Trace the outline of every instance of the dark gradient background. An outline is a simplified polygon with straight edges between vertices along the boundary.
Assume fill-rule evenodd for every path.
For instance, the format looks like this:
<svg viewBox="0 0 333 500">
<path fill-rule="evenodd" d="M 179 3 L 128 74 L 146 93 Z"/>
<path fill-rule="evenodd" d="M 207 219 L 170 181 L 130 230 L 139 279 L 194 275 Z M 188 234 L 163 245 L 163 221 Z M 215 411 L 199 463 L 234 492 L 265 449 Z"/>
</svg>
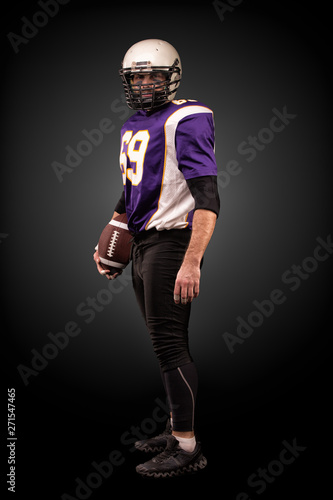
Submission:
<svg viewBox="0 0 333 500">
<path fill-rule="evenodd" d="M 331 448 L 328 405 L 330 364 L 332 255 L 292 289 L 281 276 L 313 255 L 319 237 L 326 241 L 332 232 L 331 93 L 328 8 L 323 4 L 305 6 L 302 2 L 271 2 L 245 0 L 220 19 L 212 2 L 113 2 L 71 0 L 15 54 L 6 34 L 21 34 L 24 15 L 30 20 L 40 8 L 37 2 L 13 2 L 3 14 L 3 84 L 0 252 L 2 267 L 2 413 L 5 417 L 7 387 L 15 387 L 17 400 L 17 498 L 58 499 L 65 493 L 75 498 L 76 477 L 84 480 L 93 470 L 91 463 L 105 461 L 112 450 L 120 450 L 125 460 L 88 498 L 106 499 L 123 494 L 171 497 L 184 485 L 191 496 L 201 484 L 219 498 L 235 499 L 240 492 L 247 492 L 251 499 L 303 498 L 305 492 L 319 499 L 331 490 L 327 452 Z M 135 474 L 135 465 L 145 459 L 121 441 L 122 434 L 152 416 L 158 398 L 164 400 L 158 367 L 130 285 L 130 268 L 112 286 L 97 274 L 92 256 L 100 232 L 109 219 L 123 187 L 118 164 L 120 127 L 130 112 L 122 100 L 122 87 L 118 72 L 123 55 L 133 43 L 145 38 L 162 38 L 175 45 L 183 61 L 183 79 L 176 98 L 199 99 L 214 110 L 216 129 L 216 153 L 220 183 L 221 212 L 215 232 L 206 253 L 199 298 L 194 302 L 191 320 L 191 347 L 200 375 L 197 424 L 210 465 L 200 474 L 162 483 L 142 480 Z M 245 320 L 255 308 L 253 302 L 267 300 L 274 289 L 280 289 L 285 299 L 231 354 L 223 333 L 236 334 L 237 316 Z M 61 332 L 73 320 L 81 331 L 38 373 L 29 377 L 26 386 L 17 370 L 18 365 L 31 366 L 32 348 L 40 352 L 50 341 L 48 334 Z M 67 145 L 75 149 L 85 137 L 81 131 L 96 129 L 105 117 L 112 121 L 114 129 L 59 181 L 51 163 L 65 163 Z M 270 482 L 262 495 L 246 483 L 249 476 L 278 458 L 284 442 L 295 440 L 307 449 Z M 252 161 L 238 149 L 241 143 L 268 126 L 275 110 L 283 111 L 296 116 L 260 150 Z M 1 433 L 3 469 L 7 471 L 6 418 Z M 226 165 L 233 160 L 238 162 L 238 175 L 226 177 Z M 89 297 L 98 300 L 99 311 L 87 313 Z"/>
</svg>

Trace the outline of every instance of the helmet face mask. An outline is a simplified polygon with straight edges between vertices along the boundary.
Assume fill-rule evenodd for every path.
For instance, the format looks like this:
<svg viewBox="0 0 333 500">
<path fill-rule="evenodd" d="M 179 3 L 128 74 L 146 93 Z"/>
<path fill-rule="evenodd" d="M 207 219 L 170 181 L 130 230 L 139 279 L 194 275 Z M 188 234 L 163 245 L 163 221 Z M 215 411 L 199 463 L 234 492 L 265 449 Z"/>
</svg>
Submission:
<svg viewBox="0 0 333 500">
<path fill-rule="evenodd" d="M 174 99 L 177 90 L 180 84 L 182 70 L 179 56 L 175 49 L 169 44 L 160 40 L 145 40 L 136 44 L 129 49 L 124 58 L 121 70 L 119 71 L 124 87 L 126 100 L 129 107 L 134 110 L 141 110 L 150 111 L 159 107 Z M 150 75 L 149 83 L 144 83 L 143 80 L 146 74 Z M 162 75 L 165 79 L 161 78 Z"/>
<path fill-rule="evenodd" d="M 122 78 L 124 87 L 126 100 L 129 107 L 134 110 L 144 110 L 148 111 L 163 105 L 169 101 L 169 97 L 174 95 L 180 83 L 180 75 L 178 71 L 173 68 L 161 66 L 163 67 L 154 67 L 144 70 L 141 69 L 133 72 L 131 68 L 125 68 L 120 70 L 120 74 Z M 144 84 L 139 81 L 134 83 L 134 77 L 136 74 L 143 75 L 148 72 L 151 76 L 161 74 L 165 75 L 165 80 L 161 80 L 153 78 L 153 82 L 149 84 Z M 171 78 L 176 75 L 179 74 L 178 78 Z"/>
</svg>

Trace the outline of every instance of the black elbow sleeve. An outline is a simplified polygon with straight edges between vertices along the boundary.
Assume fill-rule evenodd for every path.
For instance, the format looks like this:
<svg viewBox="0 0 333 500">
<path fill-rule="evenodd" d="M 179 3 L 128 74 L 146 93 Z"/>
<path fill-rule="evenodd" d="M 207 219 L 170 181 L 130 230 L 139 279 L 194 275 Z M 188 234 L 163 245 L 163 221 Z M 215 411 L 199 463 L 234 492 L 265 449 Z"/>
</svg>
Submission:
<svg viewBox="0 0 333 500">
<path fill-rule="evenodd" d="M 119 200 L 114 209 L 117 213 L 121 214 L 125 213 L 125 196 L 124 191 L 123 191 L 121 196 Z"/>
<path fill-rule="evenodd" d="M 216 176 L 204 176 L 186 180 L 187 184 L 193 197 L 195 202 L 195 206 L 194 210 L 201 209 L 205 209 L 214 212 L 218 217 L 220 209 L 220 200 L 218 191 L 217 178 Z"/>
</svg>

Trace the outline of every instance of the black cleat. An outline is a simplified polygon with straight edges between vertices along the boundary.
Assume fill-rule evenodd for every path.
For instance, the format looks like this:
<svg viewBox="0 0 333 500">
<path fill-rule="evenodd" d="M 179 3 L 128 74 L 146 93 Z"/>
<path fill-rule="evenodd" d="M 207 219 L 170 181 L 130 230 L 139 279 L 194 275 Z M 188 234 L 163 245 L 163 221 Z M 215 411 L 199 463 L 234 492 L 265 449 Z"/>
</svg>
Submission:
<svg viewBox="0 0 333 500">
<path fill-rule="evenodd" d="M 170 422 L 170 418 L 167 421 L 165 430 L 160 434 L 154 437 L 147 439 L 135 442 L 134 446 L 138 450 L 146 452 L 161 452 L 166 448 L 167 444 L 167 438 L 171 435 L 172 431 Z"/>
<path fill-rule="evenodd" d="M 200 444 L 198 441 L 193 452 L 186 452 L 180 447 L 176 438 L 172 435 L 167 438 L 167 447 L 164 451 L 149 461 L 136 467 L 136 471 L 140 474 L 147 477 L 164 478 L 182 475 L 188 473 L 192 473 L 204 468 L 208 464 L 206 459 L 202 454 Z"/>
</svg>

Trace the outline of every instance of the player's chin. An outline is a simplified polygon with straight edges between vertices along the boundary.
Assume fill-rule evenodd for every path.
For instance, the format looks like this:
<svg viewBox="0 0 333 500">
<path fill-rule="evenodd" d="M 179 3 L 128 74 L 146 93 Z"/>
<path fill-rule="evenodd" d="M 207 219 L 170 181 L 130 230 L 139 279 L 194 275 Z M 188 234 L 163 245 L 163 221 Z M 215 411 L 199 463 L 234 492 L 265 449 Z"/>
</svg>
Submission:
<svg viewBox="0 0 333 500">
<path fill-rule="evenodd" d="M 148 92 L 146 93 L 142 93 L 141 95 L 139 92 L 136 96 L 143 105 L 151 105 L 152 103 L 153 98 L 153 94 Z"/>
</svg>

